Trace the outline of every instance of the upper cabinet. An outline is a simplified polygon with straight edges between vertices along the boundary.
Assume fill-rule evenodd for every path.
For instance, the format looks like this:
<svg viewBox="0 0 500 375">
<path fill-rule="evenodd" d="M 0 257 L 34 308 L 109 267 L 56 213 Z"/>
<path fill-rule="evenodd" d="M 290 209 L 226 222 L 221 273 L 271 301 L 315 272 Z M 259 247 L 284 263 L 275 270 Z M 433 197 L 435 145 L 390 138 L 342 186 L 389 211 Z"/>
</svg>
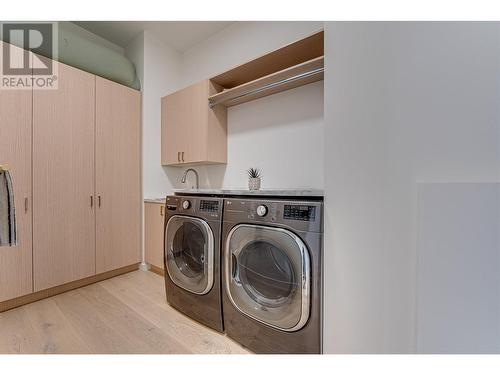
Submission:
<svg viewBox="0 0 500 375">
<path fill-rule="evenodd" d="M 209 80 L 205 80 L 162 98 L 162 152 L 161 156 L 163 165 L 206 164 L 218 164 L 227 162 L 227 113 L 225 107 L 209 108 L 207 98 L 218 91 L 216 85 Z"/>
<path fill-rule="evenodd" d="M 214 164 L 227 162 L 227 107 L 233 106 L 280 92 L 318 81 L 324 79 L 324 32 L 320 31 L 309 36 L 252 60 L 204 81 L 200 82 L 162 98 L 162 150 L 161 157 L 163 165 L 181 166 L 187 164 Z"/>
</svg>

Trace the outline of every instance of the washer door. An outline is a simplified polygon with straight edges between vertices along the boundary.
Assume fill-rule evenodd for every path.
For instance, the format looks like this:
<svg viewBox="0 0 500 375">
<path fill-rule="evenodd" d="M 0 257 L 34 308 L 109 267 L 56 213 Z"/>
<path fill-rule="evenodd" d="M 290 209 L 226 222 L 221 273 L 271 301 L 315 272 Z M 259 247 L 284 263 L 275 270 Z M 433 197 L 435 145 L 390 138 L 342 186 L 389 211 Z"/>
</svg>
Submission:
<svg viewBox="0 0 500 375">
<path fill-rule="evenodd" d="M 308 249 L 301 239 L 293 233 L 285 229 L 244 224 L 240 224 L 234 227 L 229 233 L 224 251 L 225 269 L 225 287 L 232 304 L 242 313 L 262 323 L 284 331 L 297 331 L 305 325 L 309 317 L 310 299 L 310 259 Z"/>
<path fill-rule="evenodd" d="M 165 242 L 166 264 L 167 272 L 171 280 L 178 286 L 193 293 L 202 295 L 208 293 L 212 288 L 214 281 L 213 267 L 214 265 L 214 238 L 213 233 L 206 221 L 198 218 L 177 215 L 170 218 L 167 224 L 165 234 Z"/>
</svg>

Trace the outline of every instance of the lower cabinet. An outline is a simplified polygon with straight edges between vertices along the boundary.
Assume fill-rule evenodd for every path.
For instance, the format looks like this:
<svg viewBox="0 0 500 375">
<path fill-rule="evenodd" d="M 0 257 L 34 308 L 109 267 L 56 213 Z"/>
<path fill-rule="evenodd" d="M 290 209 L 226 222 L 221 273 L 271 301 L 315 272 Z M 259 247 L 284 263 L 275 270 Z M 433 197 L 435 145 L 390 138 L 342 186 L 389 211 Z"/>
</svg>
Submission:
<svg viewBox="0 0 500 375">
<path fill-rule="evenodd" d="M 145 202 L 144 207 L 144 233 L 145 261 L 153 267 L 153 271 L 162 272 L 164 269 L 163 258 L 164 260 L 164 220 L 165 216 L 164 207 L 164 203 Z"/>
</svg>

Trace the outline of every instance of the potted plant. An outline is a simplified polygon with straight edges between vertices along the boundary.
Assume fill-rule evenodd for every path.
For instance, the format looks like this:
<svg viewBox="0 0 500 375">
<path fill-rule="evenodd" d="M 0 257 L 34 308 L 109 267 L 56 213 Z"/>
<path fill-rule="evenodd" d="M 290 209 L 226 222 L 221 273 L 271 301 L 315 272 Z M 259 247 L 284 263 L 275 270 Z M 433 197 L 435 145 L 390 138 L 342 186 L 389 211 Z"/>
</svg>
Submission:
<svg viewBox="0 0 500 375">
<path fill-rule="evenodd" d="M 249 190 L 259 190 L 261 186 L 261 172 L 259 169 L 255 168 L 251 168 L 247 170 L 247 172 L 249 179 L 248 184 Z"/>
</svg>

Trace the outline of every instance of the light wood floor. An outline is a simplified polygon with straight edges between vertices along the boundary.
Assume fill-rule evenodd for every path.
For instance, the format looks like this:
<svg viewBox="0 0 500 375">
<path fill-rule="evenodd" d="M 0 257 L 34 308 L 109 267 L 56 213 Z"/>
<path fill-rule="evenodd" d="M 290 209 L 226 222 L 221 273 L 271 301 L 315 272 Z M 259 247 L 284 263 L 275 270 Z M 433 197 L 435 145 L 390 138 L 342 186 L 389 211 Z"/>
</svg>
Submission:
<svg viewBox="0 0 500 375">
<path fill-rule="evenodd" d="M 230 339 L 188 318 L 166 304 L 163 278 L 153 273 L 144 271 L 135 271 L 8 311 L 0 314 L 0 353 L 94 353 L 98 354 L 121 353 L 173 353 L 177 354 L 188 353 L 249 353 Z"/>
</svg>

